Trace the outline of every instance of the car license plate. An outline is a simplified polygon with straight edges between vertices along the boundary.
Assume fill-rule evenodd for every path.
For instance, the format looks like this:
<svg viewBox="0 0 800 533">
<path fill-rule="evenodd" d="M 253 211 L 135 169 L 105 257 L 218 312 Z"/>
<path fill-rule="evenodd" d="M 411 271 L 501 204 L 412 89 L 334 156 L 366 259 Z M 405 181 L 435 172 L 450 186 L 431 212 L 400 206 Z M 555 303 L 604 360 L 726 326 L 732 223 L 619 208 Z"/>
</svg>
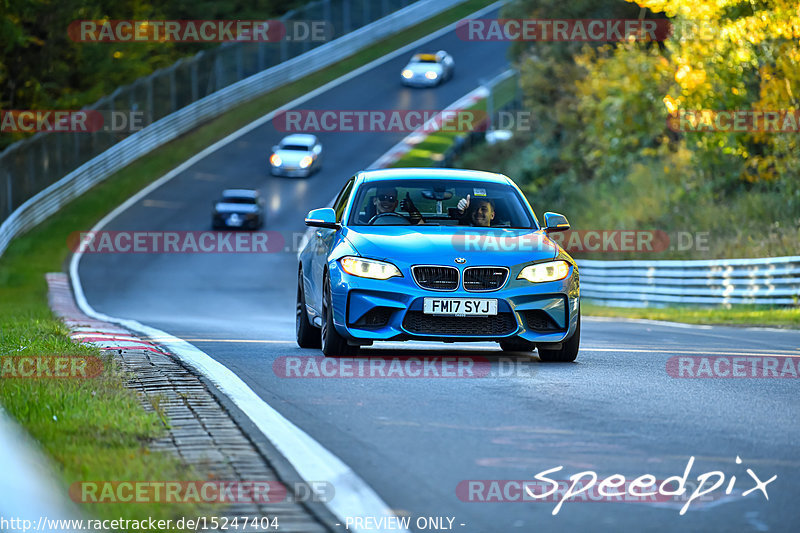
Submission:
<svg viewBox="0 0 800 533">
<path fill-rule="evenodd" d="M 424 298 L 424 314 L 455 316 L 486 316 L 497 315 L 497 299 L 448 298 Z"/>
</svg>

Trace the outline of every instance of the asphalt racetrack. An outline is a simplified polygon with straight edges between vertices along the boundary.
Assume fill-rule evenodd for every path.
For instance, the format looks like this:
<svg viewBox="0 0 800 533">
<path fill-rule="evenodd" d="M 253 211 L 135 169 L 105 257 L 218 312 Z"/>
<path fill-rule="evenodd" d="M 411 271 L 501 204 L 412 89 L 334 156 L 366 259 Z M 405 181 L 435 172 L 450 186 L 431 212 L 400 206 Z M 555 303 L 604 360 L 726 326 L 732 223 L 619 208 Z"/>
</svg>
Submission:
<svg viewBox="0 0 800 533">
<path fill-rule="evenodd" d="M 410 516 L 413 530 L 418 517 L 453 517 L 452 529 L 465 532 L 604 531 L 792 531 L 800 524 L 798 391 L 796 379 L 700 379 L 673 377 L 667 371 L 669 358 L 692 355 L 800 358 L 800 332 L 677 325 L 584 318 L 581 351 L 575 364 L 542 364 L 536 357 L 508 360 L 495 344 L 379 344 L 364 350 L 364 355 L 469 356 L 487 359 L 491 370 L 482 377 L 458 379 L 348 378 L 334 379 L 286 378 L 275 372 L 277 358 L 321 355 L 320 351 L 299 349 L 294 341 L 294 313 L 297 266 L 295 244 L 304 231 L 303 218 L 310 209 L 327 205 L 349 177 L 370 164 L 404 137 L 405 133 L 318 133 L 326 152 L 322 170 L 309 179 L 271 177 L 266 169 L 270 147 L 284 135 L 269 122 L 215 151 L 128 209 L 103 229 L 141 231 L 200 231 L 210 229 L 211 203 L 225 187 L 259 188 L 267 202 L 267 230 L 280 232 L 286 243 L 284 250 L 265 254 L 85 254 L 78 270 L 87 300 L 95 310 L 115 317 L 130 318 L 187 340 L 238 374 L 259 396 L 345 462 L 399 514 Z M 506 43 L 460 41 L 453 32 L 431 41 L 426 50 L 446 49 L 457 61 L 453 80 L 435 89 L 408 89 L 399 84 L 399 72 L 410 54 L 401 55 L 301 104 L 303 109 L 441 109 L 507 68 Z M 600 478 L 622 473 L 629 480 L 647 473 L 660 479 L 683 474 L 690 456 L 695 458 L 689 480 L 705 472 L 721 471 L 726 481 L 709 496 L 692 502 L 684 516 L 679 513 L 685 501 L 603 502 L 568 501 L 553 515 L 557 502 L 507 501 L 481 502 L 500 486 L 500 499 L 521 500 L 517 487 L 502 480 L 530 480 L 539 472 L 564 466 L 547 477 L 564 480 L 581 471 L 595 471 Z M 755 484 L 747 468 L 763 481 L 778 475 L 766 488 L 769 500 L 758 489 L 743 497 Z M 724 494 L 732 475 L 737 478 L 730 494 Z M 554 208 L 532 203 L 538 214 Z M 557 208 L 569 217 L 571 206 Z"/>
</svg>

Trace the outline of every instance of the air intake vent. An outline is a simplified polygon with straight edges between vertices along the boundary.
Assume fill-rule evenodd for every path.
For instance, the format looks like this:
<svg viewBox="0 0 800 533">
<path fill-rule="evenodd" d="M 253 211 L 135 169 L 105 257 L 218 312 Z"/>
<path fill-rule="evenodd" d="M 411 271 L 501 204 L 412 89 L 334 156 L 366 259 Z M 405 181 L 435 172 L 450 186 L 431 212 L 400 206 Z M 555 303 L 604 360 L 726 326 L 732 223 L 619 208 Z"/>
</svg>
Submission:
<svg viewBox="0 0 800 533">
<path fill-rule="evenodd" d="M 466 291 L 493 291 L 502 287 L 505 283 L 509 273 L 509 269 L 505 267 L 469 267 L 464 270 L 463 286 Z"/>
<path fill-rule="evenodd" d="M 537 332 L 558 332 L 566 330 L 556 323 L 549 314 L 542 310 L 528 310 L 522 312 L 529 330 Z"/>
<path fill-rule="evenodd" d="M 486 317 L 459 317 L 427 315 L 419 311 L 408 311 L 404 319 L 403 326 L 408 332 L 415 334 L 439 335 L 473 337 L 482 336 L 505 336 L 514 332 L 517 328 L 517 324 L 513 314 L 508 312 Z"/>
<path fill-rule="evenodd" d="M 458 268 L 445 266 L 415 266 L 411 269 L 416 282 L 419 286 L 425 289 L 443 291 L 452 291 L 458 289 L 459 275 Z"/>
</svg>

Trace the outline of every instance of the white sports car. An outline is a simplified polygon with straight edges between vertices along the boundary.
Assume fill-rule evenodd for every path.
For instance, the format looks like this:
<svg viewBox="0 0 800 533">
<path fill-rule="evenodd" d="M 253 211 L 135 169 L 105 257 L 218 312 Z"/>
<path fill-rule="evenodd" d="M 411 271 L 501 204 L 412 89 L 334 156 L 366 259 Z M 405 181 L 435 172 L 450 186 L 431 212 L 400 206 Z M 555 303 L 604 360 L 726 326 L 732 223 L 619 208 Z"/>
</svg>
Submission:
<svg viewBox="0 0 800 533">
<path fill-rule="evenodd" d="M 272 148 L 272 153 L 269 159 L 270 170 L 272 174 L 277 176 L 306 177 L 310 175 L 321 167 L 322 146 L 316 136 L 308 134 L 292 134 L 283 138 L 280 143 Z"/>
<path fill-rule="evenodd" d="M 454 60 L 446 51 L 440 51 L 434 54 L 426 53 L 421 53 L 415 54 L 401 72 L 401 82 L 406 85 L 424 87 L 435 86 L 449 79 L 453 76 L 454 68 Z"/>
</svg>

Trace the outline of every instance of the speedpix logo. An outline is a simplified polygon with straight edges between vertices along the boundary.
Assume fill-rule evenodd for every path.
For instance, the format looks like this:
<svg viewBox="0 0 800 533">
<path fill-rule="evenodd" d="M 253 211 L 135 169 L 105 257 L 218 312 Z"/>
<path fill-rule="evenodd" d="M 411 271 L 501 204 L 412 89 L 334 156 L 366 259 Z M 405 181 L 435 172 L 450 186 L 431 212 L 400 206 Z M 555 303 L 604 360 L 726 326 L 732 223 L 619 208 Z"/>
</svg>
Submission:
<svg viewBox="0 0 800 533">
<path fill-rule="evenodd" d="M 689 480 L 695 459 L 694 455 L 689 459 L 682 475 L 675 475 L 660 480 L 651 474 L 645 474 L 630 480 L 620 473 L 600 479 L 595 471 L 583 471 L 570 476 L 568 480 L 557 480 L 546 476 L 562 470 L 561 466 L 542 471 L 535 475 L 533 480 L 464 480 L 456 486 L 456 495 L 463 502 L 557 502 L 551 514 L 557 515 L 565 502 L 658 502 L 681 501 L 682 505 L 679 514 L 684 515 L 693 503 L 708 499 L 718 499 L 735 496 L 745 497 L 752 493 L 760 493 L 769 501 L 767 486 L 778 478 L 776 474 L 765 481 L 749 467 L 745 471 L 749 477 L 740 476 L 752 485 L 746 490 L 737 489 L 737 476 L 732 474 L 728 480 L 725 473 L 719 470 L 702 473 L 696 476 L 696 483 Z M 735 465 L 742 465 L 742 459 L 736 456 Z M 722 489 L 723 493 L 715 491 Z"/>
</svg>

